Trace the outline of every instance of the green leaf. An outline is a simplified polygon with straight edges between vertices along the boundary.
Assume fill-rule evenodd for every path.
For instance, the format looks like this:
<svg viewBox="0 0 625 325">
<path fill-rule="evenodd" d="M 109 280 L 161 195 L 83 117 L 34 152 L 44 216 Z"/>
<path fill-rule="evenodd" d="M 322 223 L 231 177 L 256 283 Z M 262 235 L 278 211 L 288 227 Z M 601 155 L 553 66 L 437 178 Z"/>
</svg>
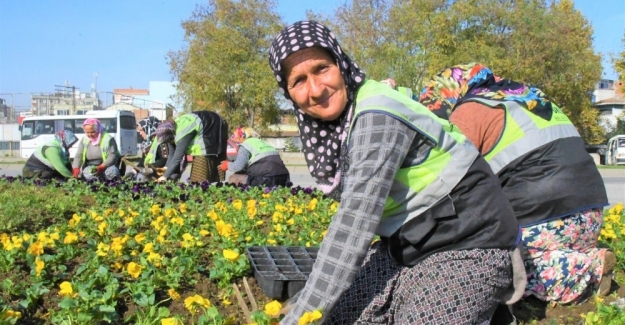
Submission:
<svg viewBox="0 0 625 325">
<path fill-rule="evenodd" d="M 169 317 L 170 313 L 169 309 L 165 307 L 159 307 L 158 310 L 158 317 L 161 318 L 165 318 Z"/>
<path fill-rule="evenodd" d="M 74 308 L 78 306 L 78 302 L 74 299 L 72 298 L 66 297 L 57 305 L 63 309 L 70 309 Z"/>
</svg>

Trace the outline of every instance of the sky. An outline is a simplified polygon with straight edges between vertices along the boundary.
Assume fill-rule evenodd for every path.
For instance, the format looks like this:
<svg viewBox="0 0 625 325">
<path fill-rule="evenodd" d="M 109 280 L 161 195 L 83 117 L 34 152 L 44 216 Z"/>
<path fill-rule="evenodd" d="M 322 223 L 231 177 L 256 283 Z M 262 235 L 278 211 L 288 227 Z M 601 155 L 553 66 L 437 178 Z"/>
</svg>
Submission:
<svg viewBox="0 0 625 325">
<path fill-rule="evenodd" d="M 67 0 L 63 1 L 41 0 L 0 0 L 0 98 L 4 98 L 9 105 L 13 104 L 17 110 L 24 109 L 30 104 L 30 93 L 47 93 L 55 91 L 55 85 L 64 85 L 68 83 L 87 93 L 94 84 L 99 92 L 112 92 L 114 88 L 129 88 L 148 89 L 150 81 L 173 81 L 166 58 L 168 52 L 181 50 L 185 45 L 181 22 L 190 18 L 197 4 L 208 3 L 189 0 L 108 0 L 104 1 L 86 0 Z M 621 41 L 625 32 L 625 0 L 575 0 L 575 6 L 587 17 L 594 29 L 594 47 L 598 53 L 618 53 L 624 49 Z M 278 0 L 277 11 L 287 24 L 306 18 L 306 9 L 330 15 L 347 0 Z M 607 58 L 603 64 L 605 78 L 612 79 L 617 78 Z"/>
</svg>

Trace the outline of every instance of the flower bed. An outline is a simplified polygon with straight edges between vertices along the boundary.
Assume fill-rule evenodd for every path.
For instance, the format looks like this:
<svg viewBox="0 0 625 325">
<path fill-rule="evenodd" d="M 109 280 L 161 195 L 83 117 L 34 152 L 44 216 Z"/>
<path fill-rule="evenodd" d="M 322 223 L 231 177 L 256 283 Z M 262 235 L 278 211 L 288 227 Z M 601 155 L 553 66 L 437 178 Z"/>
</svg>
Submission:
<svg viewBox="0 0 625 325">
<path fill-rule="evenodd" d="M 18 191 L 30 186 L 35 191 L 53 189 L 69 198 L 91 197 L 93 205 L 40 230 L 11 229 L 1 233 L 0 271 L 3 275 L 0 306 L 6 321 L 23 323 L 96 324 L 103 322 L 138 324 L 176 324 L 180 321 L 186 324 L 238 323 L 243 319 L 234 302 L 231 284 L 250 274 L 250 265 L 244 253 L 247 246 L 279 245 L 308 247 L 319 245 L 338 204 L 311 188 L 252 188 L 218 184 L 139 184 L 120 181 L 100 183 L 67 182 L 63 183 L 30 182 L 8 177 L 0 180 L 3 190 Z M 277 303 L 265 298 L 254 318 L 260 324 L 269 323 Z M 264 305 L 270 306 L 268 311 L 263 310 Z"/>
</svg>

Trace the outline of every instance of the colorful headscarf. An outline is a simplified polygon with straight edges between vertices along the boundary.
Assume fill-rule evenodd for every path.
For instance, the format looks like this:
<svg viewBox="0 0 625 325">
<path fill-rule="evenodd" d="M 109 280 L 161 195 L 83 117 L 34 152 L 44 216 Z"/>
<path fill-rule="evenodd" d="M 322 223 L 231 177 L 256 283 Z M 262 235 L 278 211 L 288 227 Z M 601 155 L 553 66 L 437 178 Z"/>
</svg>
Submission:
<svg viewBox="0 0 625 325">
<path fill-rule="evenodd" d="M 83 123 L 83 128 L 87 125 L 92 125 L 94 129 L 98 136 L 94 139 L 89 138 L 91 144 L 94 145 L 99 145 L 99 144 L 103 130 L 101 123 L 98 119 L 92 118 L 87 118 Z"/>
<path fill-rule="evenodd" d="M 59 141 L 62 145 L 62 152 L 66 155 L 68 155 L 68 150 L 72 145 L 78 141 L 78 139 L 72 131 L 68 130 L 62 130 L 58 132 L 54 136 L 57 141 Z"/>
<path fill-rule="evenodd" d="M 159 124 L 160 124 L 160 120 L 153 116 L 140 120 L 137 124 L 146 134 L 146 138 L 141 144 L 141 148 L 143 152 L 150 148 L 152 143 L 152 139 L 156 134 L 156 130 Z"/>
<path fill-rule="evenodd" d="M 293 104 L 303 146 L 305 156 L 311 175 L 323 192 L 338 200 L 340 196 L 341 186 L 341 156 L 346 154 L 345 143 L 353 110 L 353 103 L 358 89 L 365 81 L 365 73 L 344 52 L 332 32 L 326 27 L 315 21 L 300 21 L 286 28 L 274 39 L 270 51 L 269 62 L 279 86 L 287 100 Z M 294 103 L 291 101 L 286 84 L 286 79 L 282 71 L 282 63 L 289 55 L 302 49 L 317 47 L 325 49 L 334 57 L 343 77 L 347 89 L 348 99 L 346 108 L 338 119 L 331 121 L 324 121 L 310 117 Z"/>
<path fill-rule="evenodd" d="M 175 123 L 172 121 L 162 121 L 158 126 L 155 131 L 157 139 L 160 143 L 164 143 L 173 141 L 175 138 Z"/>
<path fill-rule="evenodd" d="M 446 69 L 427 82 L 419 97 L 419 101 L 431 111 L 441 118 L 448 119 L 453 110 L 463 102 L 478 98 L 518 102 L 539 117 L 550 120 L 553 113 L 551 103 L 547 97 L 540 89 L 507 79 L 503 79 L 493 74 L 490 69 L 480 64 L 474 63 L 463 65 L 457 65 Z"/>
</svg>

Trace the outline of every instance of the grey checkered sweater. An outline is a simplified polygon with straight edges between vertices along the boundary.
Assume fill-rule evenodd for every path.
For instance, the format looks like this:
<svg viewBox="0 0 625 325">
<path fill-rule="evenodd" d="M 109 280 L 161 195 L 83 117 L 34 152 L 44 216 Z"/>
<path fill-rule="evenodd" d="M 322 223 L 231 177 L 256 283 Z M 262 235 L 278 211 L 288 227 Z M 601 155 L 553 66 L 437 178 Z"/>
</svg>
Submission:
<svg viewBox="0 0 625 325">
<path fill-rule="evenodd" d="M 358 117 L 352 128 L 349 153 L 350 165 L 343 181 L 343 190 L 338 210 L 331 223 L 322 244 L 312 271 L 304 289 L 300 293 L 296 304 L 280 324 L 297 324 L 299 317 L 306 311 L 321 309 L 325 319 L 340 297 L 348 288 L 359 270 L 380 222 L 386 199 L 390 191 L 395 176 L 402 164 L 424 160 L 426 151 L 414 147 L 416 132 L 403 123 L 389 116 L 375 113 L 368 113 Z"/>
</svg>

